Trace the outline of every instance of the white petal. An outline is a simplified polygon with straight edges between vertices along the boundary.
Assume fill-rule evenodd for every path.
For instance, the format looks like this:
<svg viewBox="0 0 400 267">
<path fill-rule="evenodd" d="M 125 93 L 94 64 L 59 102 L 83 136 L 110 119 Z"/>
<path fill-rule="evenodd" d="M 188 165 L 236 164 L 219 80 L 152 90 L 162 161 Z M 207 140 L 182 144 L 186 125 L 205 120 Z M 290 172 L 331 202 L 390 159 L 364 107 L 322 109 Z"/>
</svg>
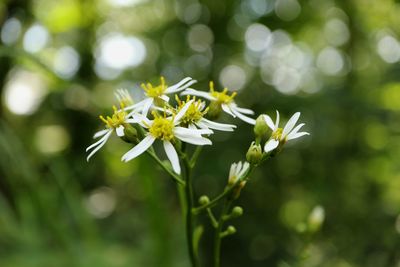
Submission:
<svg viewBox="0 0 400 267">
<path fill-rule="evenodd" d="M 109 138 L 109 137 L 113 131 L 113 129 L 109 129 L 109 132 L 106 134 L 99 140 L 94 143 L 88 147 L 86 148 L 86 152 L 88 151 L 94 147 L 95 147 L 99 144 L 105 140 Z"/>
<path fill-rule="evenodd" d="M 142 126 L 142 127 L 147 128 L 152 125 L 153 121 L 149 120 L 146 116 L 143 115 L 138 113 L 134 113 L 133 115 L 132 113 L 132 118 L 130 119 L 125 120 L 126 123 L 137 123 Z"/>
<path fill-rule="evenodd" d="M 89 160 L 97 151 L 103 147 L 107 140 L 103 140 L 95 149 L 93 149 L 87 157 L 86 160 L 89 161 Z"/>
<path fill-rule="evenodd" d="M 155 139 L 153 136 L 149 135 L 148 135 L 140 142 L 134 147 L 125 154 L 123 156 L 121 160 L 126 162 L 138 156 L 144 152 L 154 143 Z"/>
<path fill-rule="evenodd" d="M 268 153 L 269 152 L 273 150 L 277 147 L 278 147 L 279 143 L 280 142 L 274 139 L 270 139 L 265 145 L 264 148 L 264 152 Z"/>
<path fill-rule="evenodd" d="M 193 130 L 197 130 L 197 127 L 193 124 L 189 124 L 188 127 L 189 129 Z"/>
<path fill-rule="evenodd" d="M 254 111 L 249 109 L 239 107 L 236 105 L 235 109 L 238 111 L 243 114 L 254 115 Z"/>
<path fill-rule="evenodd" d="M 174 120 L 174 125 L 179 124 L 180 120 L 185 114 L 188 109 L 193 102 L 195 100 L 191 100 L 187 102 L 181 109 L 175 117 Z"/>
<path fill-rule="evenodd" d="M 177 83 L 171 86 L 167 87 L 168 88 L 164 91 L 167 93 L 171 93 L 173 92 L 178 88 L 179 88 L 186 83 L 192 80 L 192 78 L 191 77 L 187 77 L 183 79 Z"/>
<path fill-rule="evenodd" d="M 238 177 L 242 177 L 247 171 L 250 165 L 248 162 L 245 162 L 242 167 L 241 171 L 239 172 Z"/>
<path fill-rule="evenodd" d="M 173 145 L 168 141 L 164 141 L 163 144 L 165 151 L 169 160 L 170 160 L 173 170 L 178 174 L 182 173 L 181 172 L 181 170 L 178 155 Z"/>
<path fill-rule="evenodd" d="M 203 118 L 198 122 L 198 124 L 200 127 L 201 128 L 208 128 L 223 131 L 234 131 L 234 130 L 236 127 L 236 125 L 229 124 L 219 123 Z"/>
<path fill-rule="evenodd" d="M 182 141 L 190 144 L 197 145 L 212 145 L 212 141 L 204 137 L 194 136 L 181 136 L 178 134 L 175 136 Z"/>
<path fill-rule="evenodd" d="M 236 163 L 235 163 L 231 164 L 231 165 L 229 173 L 229 177 L 231 177 L 235 175 L 236 165 Z"/>
<path fill-rule="evenodd" d="M 255 119 L 248 117 L 242 114 L 235 109 L 232 109 L 232 112 L 240 119 L 252 125 L 255 125 L 256 122 Z"/>
<path fill-rule="evenodd" d="M 152 98 L 147 98 L 144 102 L 142 108 L 142 114 L 146 116 L 147 115 L 150 108 L 153 103 L 154 99 Z"/>
<path fill-rule="evenodd" d="M 187 95 L 198 96 L 212 101 L 217 99 L 210 94 L 210 93 L 202 91 L 198 91 L 191 88 L 189 88 L 187 89 L 180 94 L 183 95 Z"/>
<path fill-rule="evenodd" d="M 273 131 L 276 129 L 274 124 L 271 118 L 267 115 L 262 115 L 264 120 L 270 129 Z"/>
<path fill-rule="evenodd" d="M 238 176 L 240 173 L 242 166 L 243 163 L 240 161 L 239 160 L 236 170 L 236 175 Z"/>
<path fill-rule="evenodd" d="M 192 136 L 196 136 L 201 137 L 202 134 L 212 134 L 213 132 L 212 130 L 208 129 L 190 129 L 182 127 L 174 127 L 174 133 L 177 133 L 181 135 Z"/>
<path fill-rule="evenodd" d="M 102 130 L 101 130 L 95 133 L 93 137 L 93 138 L 97 138 L 103 136 L 111 130 L 112 129 L 104 129 Z"/>
<path fill-rule="evenodd" d="M 197 82 L 198 81 L 191 79 L 193 78 L 187 77 L 177 84 L 174 85 L 167 88 L 165 92 L 166 93 L 170 94 L 171 93 L 175 93 L 183 90 L 187 88 Z"/>
<path fill-rule="evenodd" d="M 120 126 L 116 128 L 116 132 L 117 136 L 121 137 L 124 136 L 124 127 L 125 126 L 121 125 Z"/>
<path fill-rule="evenodd" d="M 230 115 L 235 118 L 236 116 L 232 111 L 230 107 L 231 106 L 225 105 L 227 104 L 222 104 L 221 106 L 224 112 L 228 113 Z"/>
<path fill-rule="evenodd" d="M 282 134 L 282 138 L 286 137 L 288 133 L 292 132 L 291 131 L 294 127 L 298 120 L 300 116 L 300 112 L 296 112 L 289 120 L 286 124 L 283 130 Z"/>
<path fill-rule="evenodd" d="M 136 124 L 134 123 L 138 123 L 141 121 L 137 119 L 139 118 L 135 117 L 137 118 L 126 119 L 125 122 L 125 123 Z"/>
<path fill-rule="evenodd" d="M 275 129 L 274 130 L 278 129 L 280 120 L 280 115 L 278 111 L 279 110 L 276 110 L 276 114 Z"/>
<path fill-rule="evenodd" d="M 298 133 L 291 135 L 292 134 L 288 135 L 287 140 L 292 140 L 300 137 L 305 135 L 309 135 L 309 133 L 307 132 L 298 132 Z"/>
<path fill-rule="evenodd" d="M 146 102 L 147 98 L 133 105 L 131 105 L 127 107 L 124 108 L 124 110 L 137 110 L 141 108 L 141 106 L 142 108 L 145 102 Z"/>
<path fill-rule="evenodd" d="M 212 144 L 211 140 L 208 139 L 199 135 L 191 135 L 183 134 L 179 132 L 175 132 L 174 135 L 179 139 L 184 142 L 196 145 L 210 145 Z"/>
<path fill-rule="evenodd" d="M 306 124 L 302 123 L 298 125 L 287 135 L 288 139 L 289 137 L 290 136 L 295 134 Z"/>
<path fill-rule="evenodd" d="M 90 150 L 91 148 L 95 147 L 90 153 L 87 158 L 87 160 L 88 162 L 90 158 L 106 143 L 110 136 L 113 131 L 114 130 L 110 130 L 109 132 L 98 141 L 87 148 L 86 151 Z"/>
<path fill-rule="evenodd" d="M 165 101 L 165 102 L 169 102 L 169 97 L 166 95 L 161 95 L 159 98 Z"/>
</svg>

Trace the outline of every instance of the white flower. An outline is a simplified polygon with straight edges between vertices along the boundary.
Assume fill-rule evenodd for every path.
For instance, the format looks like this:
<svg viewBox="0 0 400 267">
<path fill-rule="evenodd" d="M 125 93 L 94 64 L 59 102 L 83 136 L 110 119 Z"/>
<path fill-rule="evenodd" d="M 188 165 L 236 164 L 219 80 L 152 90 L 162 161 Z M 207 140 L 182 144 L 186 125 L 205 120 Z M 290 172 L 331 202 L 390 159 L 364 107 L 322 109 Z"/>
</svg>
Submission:
<svg viewBox="0 0 400 267">
<path fill-rule="evenodd" d="M 146 98 L 140 102 L 127 108 L 128 109 L 134 109 L 141 108 L 143 116 L 147 114 L 153 103 L 159 103 L 160 101 L 164 102 L 168 102 L 169 98 L 167 94 L 177 93 L 187 88 L 198 81 L 188 77 L 185 78 L 176 84 L 171 86 L 167 87 L 164 77 L 161 77 L 161 84 L 157 86 L 153 86 L 151 83 L 143 84 L 141 85 L 145 92 Z"/>
<path fill-rule="evenodd" d="M 117 107 L 113 106 L 114 113 L 111 117 L 109 116 L 106 117 L 100 116 L 100 119 L 105 123 L 106 127 L 105 129 L 99 131 L 94 134 L 93 138 L 97 138 L 101 137 L 100 139 L 88 147 L 87 146 L 86 152 L 92 150 L 88 156 L 87 161 L 105 144 L 110 137 L 113 132 L 116 131 L 117 136 L 121 137 L 124 136 L 124 130 L 127 124 L 132 123 L 138 123 L 135 119 L 129 117 L 124 109 L 124 105 L 121 101 L 121 109 L 117 109 Z"/>
<path fill-rule="evenodd" d="M 238 107 L 234 100 L 233 100 L 237 93 L 235 92 L 229 96 L 227 87 L 221 92 L 215 91 L 213 82 L 210 82 L 210 91 L 208 92 L 198 91 L 194 89 L 190 88 L 186 89 L 181 95 L 190 95 L 202 97 L 209 100 L 214 102 L 221 106 L 222 110 L 227 113 L 233 117 L 237 117 L 242 120 L 248 123 L 253 125 L 255 124 L 255 120 L 243 114 L 252 115 L 255 113 L 252 110 Z"/>
<path fill-rule="evenodd" d="M 204 134 L 210 134 L 213 132 L 208 129 L 190 129 L 178 126 L 190 105 L 192 104 L 193 100 L 191 100 L 174 116 L 161 116 L 154 112 L 153 115 L 155 116 L 154 120 L 148 120 L 145 116 L 141 115 L 136 116 L 141 126 L 148 130 L 147 134 L 138 144 L 125 154 L 123 155 L 122 160 L 126 162 L 140 155 L 150 148 L 156 139 L 159 139 L 163 141 L 163 145 L 167 156 L 171 163 L 173 170 L 179 175 L 181 171 L 178 155 L 172 143 L 174 138 L 178 139 L 184 142 L 196 145 L 210 145 L 212 144 L 210 140 L 202 136 Z"/>
<path fill-rule="evenodd" d="M 279 120 L 280 120 L 278 111 L 276 111 L 277 115 L 276 120 L 274 124 L 271 118 L 267 115 L 263 115 L 265 121 L 268 126 L 272 131 L 271 139 L 267 141 L 264 147 L 264 151 L 267 153 L 277 148 L 280 143 L 284 144 L 286 141 L 298 138 L 305 135 L 309 135 L 309 132 L 299 132 L 299 130 L 306 124 L 302 123 L 295 127 L 296 124 L 300 116 L 300 112 L 296 112 L 289 120 L 286 124 L 284 128 L 279 128 Z"/>
<path fill-rule="evenodd" d="M 206 106 L 204 101 L 198 100 L 194 97 L 191 101 L 191 96 L 187 96 L 186 101 L 181 101 L 176 95 L 176 100 L 178 104 L 177 111 L 178 113 L 188 102 L 192 101 L 190 105 L 189 107 L 181 119 L 181 125 L 187 126 L 192 129 L 198 129 L 196 128 L 205 129 L 210 129 L 224 131 L 234 131 L 236 125 L 220 123 L 214 122 L 203 117 L 207 113 L 208 109 Z"/>
<path fill-rule="evenodd" d="M 236 183 L 237 181 L 237 179 L 242 178 L 242 177 L 248 170 L 250 166 L 251 165 L 247 162 L 242 163 L 241 161 L 237 163 L 233 163 L 230 168 L 228 183 L 230 185 L 232 185 Z"/>
</svg>

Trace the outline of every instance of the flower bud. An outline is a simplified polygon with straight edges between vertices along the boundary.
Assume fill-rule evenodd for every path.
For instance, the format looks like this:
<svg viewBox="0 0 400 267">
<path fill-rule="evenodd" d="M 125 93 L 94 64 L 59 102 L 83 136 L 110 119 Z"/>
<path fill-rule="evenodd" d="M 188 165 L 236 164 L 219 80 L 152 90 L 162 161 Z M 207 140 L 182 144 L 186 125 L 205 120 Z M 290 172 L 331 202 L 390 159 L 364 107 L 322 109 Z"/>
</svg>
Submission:
<svg viewBox="0 0 400 267">
<path fill-rule="evenodd" d="M 255 126 L 254 126 L 253 130 L 256 137 L 261 139 L 265 139 L 269 133 L 270 131 L 270 129 L 267 124 L 263 116 L 264 115 L 259 115 L 256 120 Z"/>
<path fill-rule="evenodd" d="M 211 102 L 208 107 L 209 108 L 207 113 L 206 116 L 208 119 L 212 120 L 216 120 L 220 115 L 222 111 L 222 109 L 221 104 L 216 101 L 211 101 Z"/>
<path fill-rule="evenodd" d="M 325 217 L 325 212 L 323 207 L 321 206 L 316 206 L 311 212 L 308 218 L 308 230 L 312 233 L 317 232 L 321 227 L 324 221 Z"/>
<path fill-rule="evenodd" d="M 137 138 L 137 130 L 131 125 L 127 124 L 125 125 L 124 126 L 124 136 L 123 136 L 120 138 L 126 142 L 131 143 L 137 143 L 138 139 Z"/>
<path fill-rule="evenodd" d="M 230 225 L 230 227 L 229 225 L 226 231 L 227 235 L 230 235 L 236 233 L 236 228 L 234 226 Z"/>
<path fill-rule="evenodd" d="M 199 200 L 199 204 L 201 205 L 205 205 L 209 203 L 210 201 L 208 197 L 209 196 L 204 195 L 200 197 Z"/>
<path fill-rule="evenodd" d="M 242 215 L 243 213 L 243 208 L 239 206 L 235 206 L 232 210 L 232 214 L 231 212 L 232 217 L 238 217 Z"/>
<path fill-rule="evenodd" d="M 260 163 L 263 157 L 263 155 L 262 148 L 260 144 L 256 145 L 257 144 L 253 141 L 250 146 L 246 154 L 246 158 L 248 162 L 254 165 L 256 165 Z"/>
</svg>

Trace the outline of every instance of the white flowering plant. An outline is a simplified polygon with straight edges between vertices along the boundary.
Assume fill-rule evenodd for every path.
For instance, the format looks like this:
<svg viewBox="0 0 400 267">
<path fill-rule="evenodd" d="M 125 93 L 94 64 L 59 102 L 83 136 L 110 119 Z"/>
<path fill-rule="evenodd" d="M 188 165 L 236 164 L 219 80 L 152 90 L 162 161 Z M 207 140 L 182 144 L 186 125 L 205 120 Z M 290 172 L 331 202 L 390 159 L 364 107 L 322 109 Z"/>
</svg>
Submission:
<svg viewBox="0 0 400 267">
<path fill-rule="evenodd" d="M 94 138 L 99 139 L 85 150 L 88 152 L 87 161 L 104 146 L 113 133 L 132 146 L 120 159 L 126 163 L 145 153 L 149 154 L 169 175 L 176 184 L 179 192 L 183 196 L 182 201 L 183 212 L 186 219 L 186 233 L 188 252 L 191 265 L 195 267 L 200 266 L 199 255 L 199 243 L 203 232 L 203 228 L 198 219 L 199 215 L 206 214 L 214 230 L 213 267 L 220 266 L 221 243 L 222 239 L 235 233 L 236 229 L 231 225 L 224 227 L 229 221 L 243 214 L 243 208 L 234 205 L 244 187 L 249 180 L 253 170 L 269 158 L 279 154 L 286 142 L 310 134 L 299 130 L 304 126 L 304 123 L 295 126 L 300 116 L 299 112 L 295 113 L 289 120 L 283 128 L 279 127 L 279 111 L 274 124 L 270 116 L 263 114 L 254 119 L 252 110 L 240 107 L 235 103 L 236 92 L 229 93 L 227 87 L 221 91 L 215 91 L 213 81 L 209 85 L 209 92 L 201 91 L 191 88 L 197 81 L 188 77 L 171 86 L 166 85 L 165 80 L 162 76 L 160 85 L 142 84 L 146 98 L 135 104 L 128 91 L 120 89 L 116 91 L 116 97 L 119 103 L 119 108 L 113 105 L 113 115 L 105 117 L 99 116 L 105 125 L 104 129 L 95 133 Z M 223 112 L 254 126 L 254 137 L 247 152 L 243 154 L 245 159 L 231 164 L 226 185 L 220 194 L 210 199 L 208 195 L 202 195 L 196 202 L 193 184 L 193 171 L 203 146 L 212 146 L 212 138 L 214 131 L 234 132 L 236 125 L 223 123 L 217 121 Z M 168 161 L 163 161 L 156 152 L 153 146 L 155 142 L 161 142 Z M 221 206 L 219 214 L 215 215 L 215 208 L 217 204 Z M 188 145 L 195 146 L 193 150 L 188 149 Z"/>
</svg>

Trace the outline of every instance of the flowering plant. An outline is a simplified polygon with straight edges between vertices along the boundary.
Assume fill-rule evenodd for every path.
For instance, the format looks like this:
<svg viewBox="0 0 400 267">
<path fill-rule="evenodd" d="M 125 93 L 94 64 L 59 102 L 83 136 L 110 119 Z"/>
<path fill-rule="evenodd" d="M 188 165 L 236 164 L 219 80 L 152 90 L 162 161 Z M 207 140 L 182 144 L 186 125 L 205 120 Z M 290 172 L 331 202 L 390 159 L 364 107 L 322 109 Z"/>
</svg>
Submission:
<svg viewBox="0 0 400 267">
<path fill-rule="evenodd" d="M 254 119 L 250 116 L 255 114 L 252 110 L 239 107 L 234 100 L 236 93 L 229 94 L 227 87 L 222 91 L 215 91 L 213 82 L 210 82 L 210 92 L 199 91 L 189 87 L 197 82 L 188 76 L 173 86 L 167 86 L 162 76 L 160 85 L 154 86 L 150 83 L 142 85 L 147 98 L 135 104 L 127 90 L 117 90 L 116 95 L 119 102 L 119 108 L 113 107 L 113 116 L 99 117 L 105 124 L 105 129 L 98 131 L 93 138 L 101 138 L 85 150 L 89 153 L 87 160 L 103 147 L 114 131 L 119 138 L 134 146 L 121 157 L 122 161 L 127 162 L 145 153 L 149 154 L 171 177 L 184 197 L 182 205 L 186 221 L 186 233 L 189 256 L 192 266 L 199 266 L 198 252 L 199 242 L 203 231 L 201 225 L 197 225 L 197 217 L 202 213 L 206 214 L 215 230 L 214 237 L 214 267 L 220 266 L 220 260 L 221 240 L 226 237 L 235 233 L 236 229 L 231 225 L 224 227 L 227 222 L 243 214 L 243 208 L 234 205 L 235 201 L 240 195 L 241 190 L 245 187 L 253 170 L 267 159 L 276 155 L 280 152 L 287 141 L 301 137 L 310 133 L 300 131 L 304 123 L 295 126 L 300 116 L 299 112 L 295 113 L 283 128 L 279 127 L 279 111 L 275 122 L 267 115 L 263 114 Z M 236 125 L 217 122 L 222 112 L 226 113 L 247 123 L 254 125 L 254 138 L 245 156 L 246 160 L 231 164 L 226 186 L 220 194 L 211 199 L 205 195 L 201 196 L 196 204 L 194 193 L 192 171 L 204 145 L 212 145 L 212 136 L 215 131 L 233 132 Z M 156 153 L 153 145 L 156 141 L 162 143 L 168 162 L 162 161 Z M 213 208 L 220 204 L 222 205 L 220 214 L 216 216 Z M 187 145 L 195 145 L 194 153 L 189 153 Z M 168 96 L 175 93 L 174 98 Z"/>
</svg>

